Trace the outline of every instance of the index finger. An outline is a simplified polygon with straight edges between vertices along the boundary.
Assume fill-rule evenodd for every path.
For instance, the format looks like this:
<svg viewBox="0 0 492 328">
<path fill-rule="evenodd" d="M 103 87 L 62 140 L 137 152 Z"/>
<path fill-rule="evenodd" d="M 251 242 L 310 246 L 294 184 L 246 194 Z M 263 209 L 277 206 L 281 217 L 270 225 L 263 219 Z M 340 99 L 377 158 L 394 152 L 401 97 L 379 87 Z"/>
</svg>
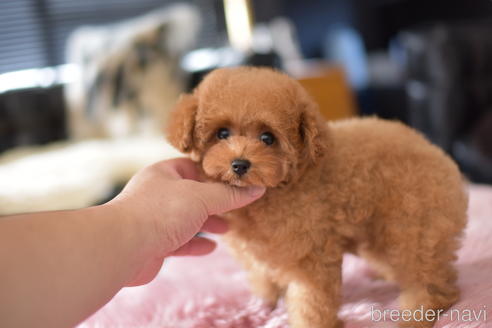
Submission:
<svg viewBox="0 0 492 328">
<path fill-rule="evenodd" d="M 155 165 L 160 166 L 164 169 L 174 177 L 180 179 L 188 179 L 198 181 L 200 180 L 200 174 L 198 169 L 197 164 L 188 158 L 176 158 L 171 160 L 161 161 Z"/>
</svg>

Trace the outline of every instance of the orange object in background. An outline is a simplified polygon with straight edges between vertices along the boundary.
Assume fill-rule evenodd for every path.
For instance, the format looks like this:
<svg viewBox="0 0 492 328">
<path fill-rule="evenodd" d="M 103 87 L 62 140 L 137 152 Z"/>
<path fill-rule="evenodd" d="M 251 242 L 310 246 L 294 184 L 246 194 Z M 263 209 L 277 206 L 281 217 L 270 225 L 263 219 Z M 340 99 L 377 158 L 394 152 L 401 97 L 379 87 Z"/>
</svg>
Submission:
<svg viewBox="0 0 492 328">
<path fill-rule="evenodd" d="M 298 80 L 319 105 L 320 111 L 327 120 L 334 120 L 356 116 L 358 112 L 354 96 L 346 78 L 344 70 L 340 66 L 317 63 L 302 62 L 289 65 L 288 72 Z"/>
</svg>

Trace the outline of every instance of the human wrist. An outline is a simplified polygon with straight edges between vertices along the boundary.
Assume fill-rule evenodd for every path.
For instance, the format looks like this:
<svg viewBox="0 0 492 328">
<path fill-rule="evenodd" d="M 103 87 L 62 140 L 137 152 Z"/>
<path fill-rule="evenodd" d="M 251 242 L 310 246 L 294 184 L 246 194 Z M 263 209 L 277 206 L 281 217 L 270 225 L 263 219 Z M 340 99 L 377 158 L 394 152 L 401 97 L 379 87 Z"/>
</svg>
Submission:
<svg viewBox="0 0 492 328">
<path fill-rule="evenodd" d="M 149 257 L 153 255 L 153 250 L 151 246 L 148 230 L 145 226 L 144 222 L 137 217 L 136 214 L 129 210 L 120 202 L 110 202 L 105 204 L 89 208 L 88 210 L 97 211 L 97 215 L 100 219 L 105 220 L 108 225 L 112 226 L 115 234 L 113 237 L 118 249 L 122 252 L 125 259 L 127 259 L 127 263 L 131 277 Z"/>
</svg>

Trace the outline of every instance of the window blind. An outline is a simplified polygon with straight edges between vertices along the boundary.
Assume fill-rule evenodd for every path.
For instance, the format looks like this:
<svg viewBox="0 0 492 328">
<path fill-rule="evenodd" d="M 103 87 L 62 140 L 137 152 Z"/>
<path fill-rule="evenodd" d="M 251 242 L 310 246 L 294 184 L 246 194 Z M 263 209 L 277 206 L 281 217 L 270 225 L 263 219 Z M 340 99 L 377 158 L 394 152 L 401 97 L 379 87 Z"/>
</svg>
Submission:
<svg viewBox="0 0 492 328">
<path fill-rule="evenodd" d="M 217 46 L 223 39 L 223 23 L 221 1 L 212 0 L 99 0 L 3 0 L 0 3 L 0 74 L 16 70 L 59 65 L 65 63 L 65 45 L 67 38 L 72 31 L 80 25 L 101 24 L 112 23 L 144 14 L 154 9 L 161 8 L 179 2 L 187 2 L 197 5 L 202 15 L 204 23 L 200 33 L 198 46 Z"/>
</svg>

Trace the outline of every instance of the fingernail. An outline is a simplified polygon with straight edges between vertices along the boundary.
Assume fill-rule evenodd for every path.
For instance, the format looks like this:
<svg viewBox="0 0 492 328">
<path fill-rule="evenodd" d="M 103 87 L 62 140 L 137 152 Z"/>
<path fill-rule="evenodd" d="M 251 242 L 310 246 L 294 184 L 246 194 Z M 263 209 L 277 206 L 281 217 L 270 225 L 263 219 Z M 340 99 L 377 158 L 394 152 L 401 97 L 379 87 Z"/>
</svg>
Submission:
<svg viewBox="0 0 492 328">
<path fill-rule="evenodd" d="M 248 194 L 252 197 L 256 197 L 262 195 L 265 191 L 265 187 L 257 186 L 251 186 L 246 188 L 249 190 L 247 190 Z"/>
</svg>

